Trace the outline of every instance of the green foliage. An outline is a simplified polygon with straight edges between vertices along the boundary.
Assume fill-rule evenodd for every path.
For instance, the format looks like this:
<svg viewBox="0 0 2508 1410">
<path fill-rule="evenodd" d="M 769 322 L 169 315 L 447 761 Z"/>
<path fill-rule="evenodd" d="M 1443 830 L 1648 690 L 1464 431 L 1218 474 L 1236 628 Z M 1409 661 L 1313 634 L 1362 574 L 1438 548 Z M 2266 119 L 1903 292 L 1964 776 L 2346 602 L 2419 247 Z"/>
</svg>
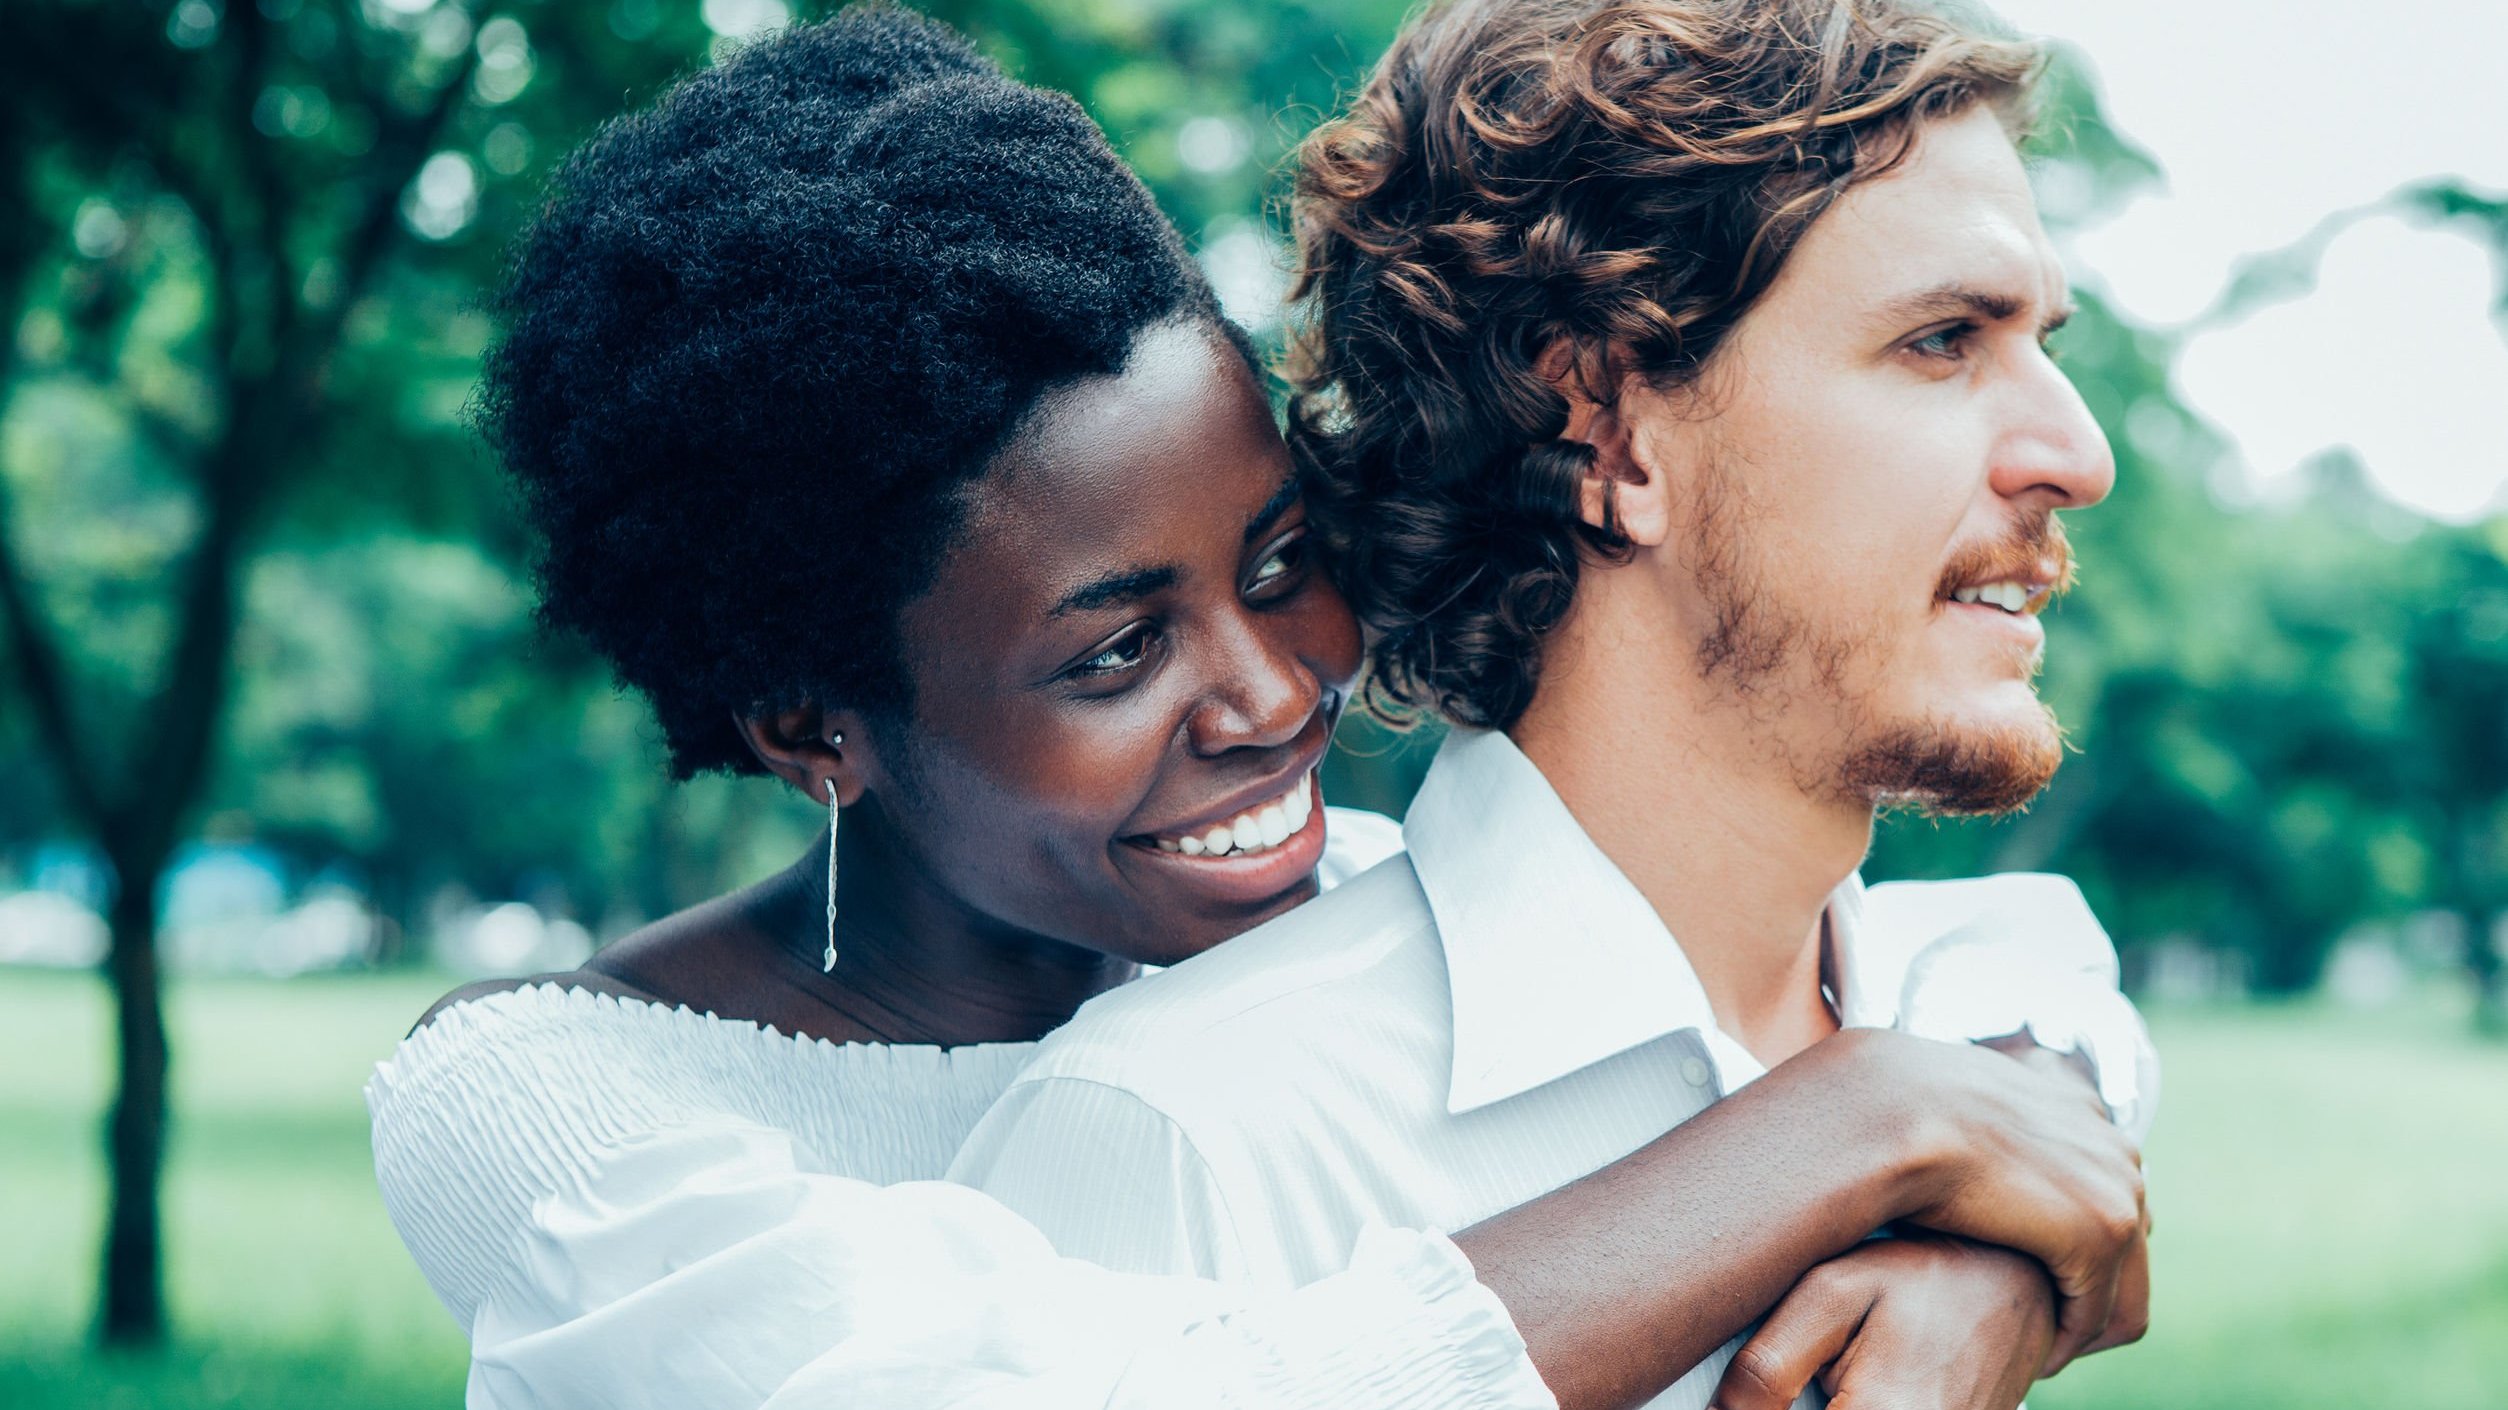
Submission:
<svg viewBox="0 0 2508 1410">
<path fill-rule="evenodd" d="M 70 653 L 84 715 L 103 738 L 158 686 L 181 599 L 170 587 L 205 513 L 188 457 L 218 430 L 231 372 L 268 352 L 222 288 L 279 289 L 299 319 L 348 302 L 320 374 L 322 415 L 286 448 L 244 572 L 231 703 L 194 831 L 257 832 L 312 866 L 349 862 L 402 918 L 441 881 L 495 893 L 556 878 L 586 917 L 666 909 L 737 882 L 803 841 L 815 812 L 754 783 L 666 788 L 649 727 L 578 648 L 541 638 L 530 618 L 524 545 L 500 484 L 460 421 L 487 328 L 478 297 L 554 161 L 601 121 L 721 48 L 696 6 L 646 1 L 408 6 L 300 0 L 125 7 L 133 22 L 103 26 L 91 4 L 29 4 L 6 149 L 35 203 L 21 227 L 27 296 L 0 434 L 0 473 L 16 504 L 13 540 Z M 2052 618 L 2048 689 L 2081 752 L 2032 814 L 2001 826 L 1895 822 L 1878 842 L 1876 876 L 2038 865 L 2078 875 L 2126 945 L 2179 936 L 2238 950 L 2265 988 L 2302 988 L 2347 926 L 2435 904 L 2481 917 L 2508 903 L 2501 712 L 2491 702 L 2499 544 L 2484 530 L 2435 530 L 2371 501 L 2339 461 L 2303 501 L 2229 505 L 2212 488 L 2224 446 L 2174 398 L 2170 338 L 2122 323 L 2092 290 L 2061 351 L 2120 456 L 2116 498 L 2075 522 L 2085 584 Z M 1093 110 L 1197 244 L 1276 252 L 1280 160 L 1362 74 L 1407 7 L 1395 0 L 936 0 L 930 7 L 1032 80 L 1071 91 Z M 2038 154 L 2044 202 L 2058 228 L 2092 221 L 2156 179 L 2156 166 L 2102 120 L 2086 65 L 2060 65 Z M 389 249 L 352 292 L 338 251 L 372 185 L 376 145 L 467 64 L 468 75 L 395 207 Z M 0 792 L 0 855 L 65 831 L 58 774 L 11 689 L 0 702 L 0 766 L 26 785 Z M 1360 729 L 1333 767 L 1337 799 L 1398 809 L 1426 755 Z M 2469 188 L 2426 182 L 2399 194 L 2395 207 L 2508 248 L 2508 207 Z M 281 222 L 278 268 L 229 269 L 205 213 L 269 209 Z M 2320 243 L 2257 261 L 2224 296 L 2224 309 L 2304 288 Z M 163 162 L 116 143 L 158 89 L 194 104 Z M 235 25 L 256 22 L 261 67 L 226 72 Z M 0 689 L 20 669 L 0 651 Z"/>
</svg>

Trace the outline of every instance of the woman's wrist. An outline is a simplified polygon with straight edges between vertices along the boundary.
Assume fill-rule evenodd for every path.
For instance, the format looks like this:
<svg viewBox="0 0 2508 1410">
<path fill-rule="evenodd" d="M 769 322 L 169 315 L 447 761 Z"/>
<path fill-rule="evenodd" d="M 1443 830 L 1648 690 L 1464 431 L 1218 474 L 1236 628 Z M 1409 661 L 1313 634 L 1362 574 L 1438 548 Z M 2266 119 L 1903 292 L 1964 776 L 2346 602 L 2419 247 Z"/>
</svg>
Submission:
<svg viewBox="0 0 2508 1410">
<path fill-rule="evenodd" d="M 1803 1072 L 1803 1092 L 1831 1132 L 1828 1141 L 1838 1157 L 1832 1166 L 1841 1182 L 1834 1196 L 1837 1208 L 1852 1211 L 1858 1238 L 1938 1205 L 1949 1187 L 1964 1176 L 1968 1152 L 1935 1084 L 1926 1082 L 1908 1058 L 1920 1055 L 1905 1036 L 1878 1030 L 1847 1030 L 1819 1044 L 1795 1060 L 1819 1059 Z"/>
</svg>

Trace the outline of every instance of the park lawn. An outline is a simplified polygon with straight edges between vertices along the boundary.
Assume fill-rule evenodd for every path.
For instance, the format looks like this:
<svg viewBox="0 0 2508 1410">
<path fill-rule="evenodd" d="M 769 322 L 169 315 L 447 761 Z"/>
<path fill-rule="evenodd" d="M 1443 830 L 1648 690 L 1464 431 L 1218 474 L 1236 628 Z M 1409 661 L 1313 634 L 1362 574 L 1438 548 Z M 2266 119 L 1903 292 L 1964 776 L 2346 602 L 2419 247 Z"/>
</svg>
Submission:
<svg viewBox="0 0 2508 1410">
<path fill-rule="evenodd" d="M 178 1115 L 167 1186 L 168 1276 L 180 1348 L 161 1357 L 100 1359 L 84 1349 L 101 1207 L 97 1132 L 109 1049 L 102 987 L 88 977 L 0 970 L 0 1378 L 0 1406 L 31 1410 L 76 1406 L 443 1407 L 460 1403 L 462 1342 L 401 1251 L 373 1193 L 359 1088 L 367 1070 L 445 982 L 427 977 L 181 982 L 171 995 Z M 2143 1345 L 2088 1360 L 2031 1397 L 2036 1410 L 2498 1410 L 2508 1385 L 2508 1050 L 2469 1041 L 2461 1012 L 2437 1001 L 2368 1017 L 2312 1006 L 2176 1013 L 2157 1022 L 2169 1086 L 2152 1152 L 2158 1327 Z"/>
</svg>

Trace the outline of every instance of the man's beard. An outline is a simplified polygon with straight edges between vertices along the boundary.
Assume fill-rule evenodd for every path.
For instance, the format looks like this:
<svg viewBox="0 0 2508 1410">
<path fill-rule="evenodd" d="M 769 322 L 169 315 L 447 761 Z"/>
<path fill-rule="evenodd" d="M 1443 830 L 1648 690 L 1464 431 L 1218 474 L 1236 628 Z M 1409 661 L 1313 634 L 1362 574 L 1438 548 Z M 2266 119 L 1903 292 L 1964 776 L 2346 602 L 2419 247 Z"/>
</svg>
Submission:
<svg viewBox="0 0 2508 1410">
<path fill-rule="evenodd" d="M 1865 742 L 1846 762 L 1839 779 L 1846 791 L 1878 808 L 1908 806 L 1936 816 L 2004 815 L 2028 805 L 2052 779 L 2062 759 L 2061 732 L 2052 714 L 2040 703 L 2040 719 L 2029 724 L 1962 728 L 1939 723 L 1904 726 Z"/>
<path fill-rule="evenodd" d="M 1778 719 L 1806 693 L 1829 704 L 1843 725 L 1844 748 L 1813 760 L 1779 745 L 1804 790 L 1876 808 L 1911 807 L 1940 816 L 2003 815 L 2027 805 L 2052 780 L 2063 754 L 2062 731 L 2042 701 L 2033 720 L 1996 726 L 1965 725 L 1938 719 L 1893 722 L 1874 718 L 1868 686 L 1882 675 L 1866 663 L 1879 632 L 1869 624 L 1840 619 L 1816 621 L 1767 589 L 1775 576 L 1750 553 L 1744 492 L 1731 466 L 1716 466 L 1703 476 L 1687 537 L 1697 580 L 1713 614 L 1713 626 L 1697 650 L 1701 677 L 1720 682 L 1755 719 Z M 2031 526 L 2020 545 L 2002 547 L 2002 556 L 2052 551 L 2069 563 L 2060 528 L 2050 517 Z"/>
</svg>

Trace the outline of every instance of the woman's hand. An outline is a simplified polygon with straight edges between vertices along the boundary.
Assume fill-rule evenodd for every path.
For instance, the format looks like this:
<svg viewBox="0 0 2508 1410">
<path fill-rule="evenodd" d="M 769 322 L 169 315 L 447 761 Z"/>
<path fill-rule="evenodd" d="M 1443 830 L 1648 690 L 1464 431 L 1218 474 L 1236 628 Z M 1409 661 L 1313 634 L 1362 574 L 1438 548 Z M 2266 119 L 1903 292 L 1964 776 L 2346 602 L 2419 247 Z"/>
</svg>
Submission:
<svg viewBox="0 0 2508 1410">
<path fill-rule="evenodd" d="M 2015 1410 L 2049 1356 L 2055 1333 L 2054 1291 L 2042 1266 L 2024 1254 L 1955 1239 L 1921 1237 L 1870 1242 L 1812 1269 L 1752 1335 L 1723 1375 L 1712 1410 L 1787 1410 L 1816 1377 L 1832 1397 L 1832 1410 Z"/>
<path fill-rule="evenodd" d="M 1810 1270 L 1855 1251 L 1876 1228 L 1905 1221 L 2018 1251 L 2053 1273 L 2064 1311 L 2088 1332 L 2045 1362 L 2048 1375 L 2071 1351 L 2139 1336 L 2146 1291 L 2139 1158 L 2076 1072 L 2050 1076 L 1998 1051 L 1890 1032 L 1853 1029 L 1820 1042 L 1618 1162 L 1454 1236 L 1514 1319 L 1543 1378 L 1566 1410 L 1625 1410 L 1654 1396 L 1787 1296 Z"/>
<path fill-rule="evenodd" d="M 1945 1043 L 1878 1030 L 1851 1030 L 1824 1041 L 1770 1074 L 1807 1063 L 1800 1076 L 1816 1083 L 1882 1082 L 1912 1144 L 1890 1218 L 2030 1254 L 2050 1273 L 2061 1301 L 2057 1338 L 2042 1371 L 2050 1376 L 2075 1356 L 2139 1339 L 2148 1316 L 2147 1217 L 2139 1151 L 2110 1121 L 2093 1091 L 2077 1078 L 1974 1045 Z"/>
</svg>

